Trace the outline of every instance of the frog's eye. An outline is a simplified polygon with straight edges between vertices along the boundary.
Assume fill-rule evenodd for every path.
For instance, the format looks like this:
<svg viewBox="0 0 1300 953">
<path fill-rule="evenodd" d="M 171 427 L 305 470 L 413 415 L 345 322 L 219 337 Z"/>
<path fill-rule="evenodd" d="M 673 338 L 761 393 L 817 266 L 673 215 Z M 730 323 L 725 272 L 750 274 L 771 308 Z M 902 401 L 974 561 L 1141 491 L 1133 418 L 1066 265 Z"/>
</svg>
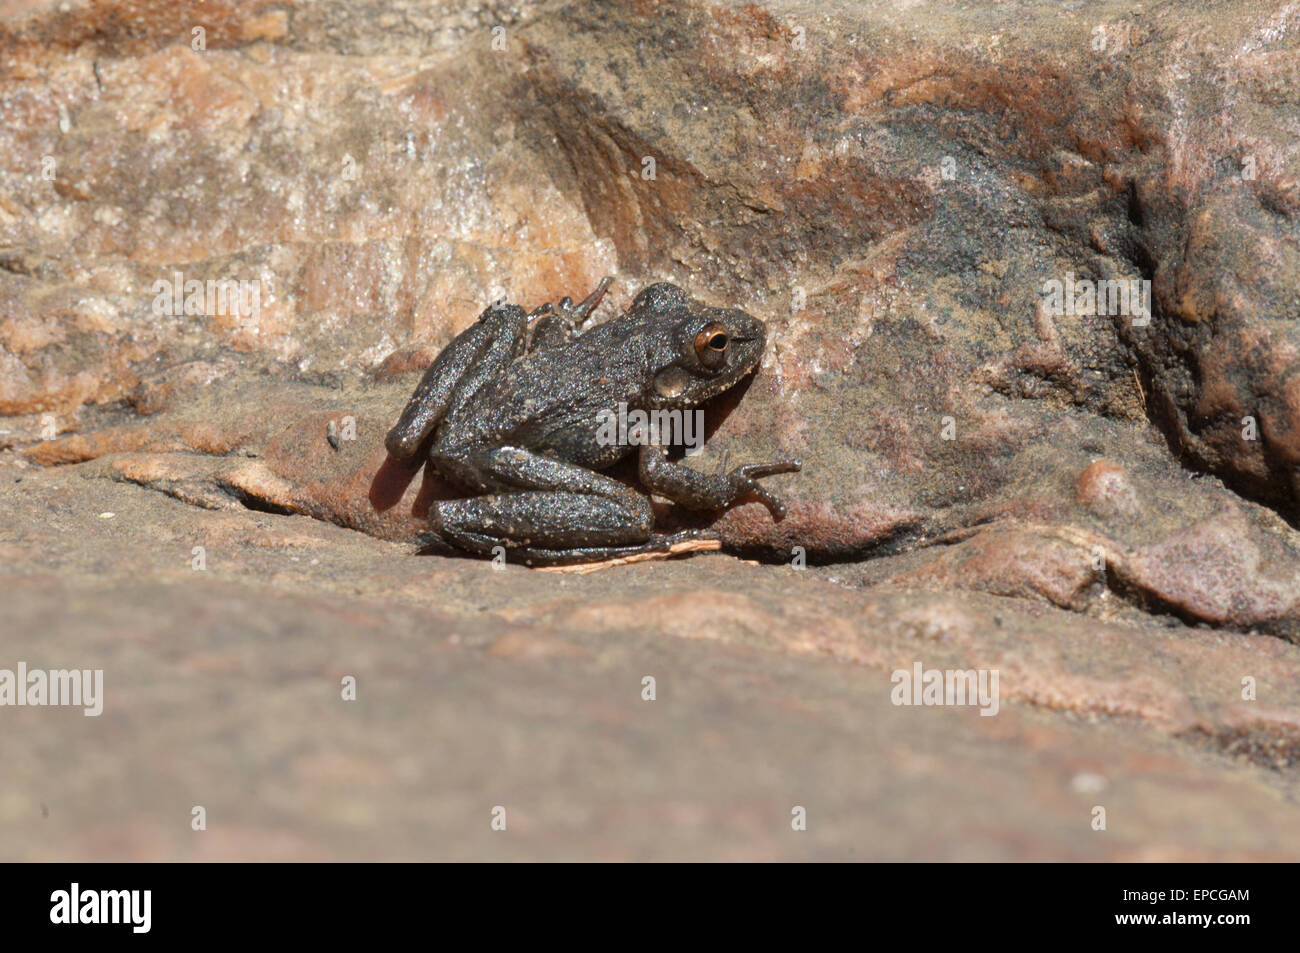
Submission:
<svg viewBox="0 0 1300 953">
<path fill-rule="evenodd" d="M 710 324 L 698 333 L 695 339 L 694 346 L 697 357 L 706 367 L 715 368 L 721 366 L 724 362 L 729 339 L 726 327 L 719 324 Z"/>
</svg>

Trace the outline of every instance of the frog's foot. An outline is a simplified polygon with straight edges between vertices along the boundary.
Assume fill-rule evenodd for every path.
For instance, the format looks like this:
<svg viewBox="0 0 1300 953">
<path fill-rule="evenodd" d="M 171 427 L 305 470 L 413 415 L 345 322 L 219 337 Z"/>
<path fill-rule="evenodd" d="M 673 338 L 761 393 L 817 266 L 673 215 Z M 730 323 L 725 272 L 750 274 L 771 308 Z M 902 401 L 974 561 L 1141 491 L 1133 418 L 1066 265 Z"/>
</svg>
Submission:
<svg viewBox="0 0 1300 953">
<path fill-rule="evenodd" d="M 560 301 L 556 307 L 557 313 L 563 317 L 572 328 L 576 329 L 589 318 L 599 304 L 613 280 L 613 276 L 605 276 L 598 284 L 596 288 L 582 301 L 575 306 L 567 296 Z"/>
<path fill-rule="evenodd" d="M 527 565 L 546 571 L 584 573 L 636 562 L 669 558 L 673 556 L 702 551 L 719 551 L 722 547 L 721 540 L 716 534 L 706 530 L 689 530 L 671 534 L 657 534 L 650 540 L 638 546 L 595 548 L 571 550 L 531 550 L 522 561 Z"/>
<path fill-rule="evenodd" d="M 467 533 L 454 535 L 454 542 L 458 547 L 486 555 L 504 554 L 506 560 L 535 568 L 582 573 L 629 563 L 670 557 L 691 552 L 720 550 L 722 543 L 716 535 L 706 530 L 688 530 L 671 534 L 655 534 L 646 542 L 621 546 L 578 547 L 567 549 L 555 549 L 520 544 L 481 534 Z"/>
<path fill-rule="evenodd" d="M 689 508 L 702 510 L 726 508 L 744 497 L 750 496 L 764 503 L 776 518 L 783 518 L 787 511 L 785 504 L 774 494 L 757 481 L 763 477 L 801 471 L 801 463 L 797 460 L 785 460 L 762 464 L 747 464 L 719 474 L 702 473 L 680 463 L 668 461 L 666 448 L 650 445 L 640 447 L 639 470 L 642 484 L 652 491 Z"/>
<path fill-rule="evenodd" d="M 764 464 L 749 464 L 738 467 L 726 473 L 724 478 L 735 494 L 733 500 L 744 495 L 751 495 L 765 504 L 776 517 L 783 518 L 787 515 L 787 506 L 769 490 L 757 482 L 759 478 L 779 474 L 798 472 L 803 468 L 799 460 L 788 460 Z"/>
<path fill-rule="evenodd" d="M 567 342 L 582 326 L 602 300 L 612 280 L 612 276 L 606 276 L 583 301 L 575 305 L 570 297 L 566 296 L 553 306 L 548 302 L 540 306 L 527 316 L 530 320 L 528 346 L 529 351 L 548 348 Z"/>
</svg>

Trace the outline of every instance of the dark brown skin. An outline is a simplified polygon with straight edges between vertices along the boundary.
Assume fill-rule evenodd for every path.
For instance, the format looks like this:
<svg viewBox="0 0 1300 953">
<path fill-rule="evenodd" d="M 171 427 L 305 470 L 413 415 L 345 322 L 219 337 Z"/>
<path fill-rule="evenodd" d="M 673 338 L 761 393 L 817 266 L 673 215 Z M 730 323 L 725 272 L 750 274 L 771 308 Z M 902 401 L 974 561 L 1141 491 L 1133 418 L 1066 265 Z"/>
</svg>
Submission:
<svg viewBox="0 0 1300 953">
<path fill-rule="evenodd" d="M 759 364 L 765 344 L 765 325 L 741 310 L 709 308 L 669 283 L 654 284 L 641 292 L 624 315 L 582 333 L 580 327 L 595 309 L 611 279 L 606 278 L 588 298 L 576 306 L 567 298 L 528 314 L 515 305 L 493 306 L 448 345 L 428 369 L 385 443 L 391 456 L 411 463 L 424 454 L 437 473 L 476 496 L 434 503 L 429 512 L 430 525 L 441 540 L 469 552 L 491 556 L 501 546 L 509 558 L 532 565 L 559 565 L 667 551 L 674 544 L 703 534 L 656 535 L 649 498 L 598 471 L 637 451 L 640 482 L 650 491 L 694 510 L 716 510 L 752 494 L 781 517 L 785 506 L 756 481 L 763 476 L 800 470 L 798 460 L 741 466 L 725 474 L 705 474 L 668 460 L 666 446 L 611 443 L 601 438 L 601 414 L 627 410 L 690 410 L 734 385 Z"/>
</svg>

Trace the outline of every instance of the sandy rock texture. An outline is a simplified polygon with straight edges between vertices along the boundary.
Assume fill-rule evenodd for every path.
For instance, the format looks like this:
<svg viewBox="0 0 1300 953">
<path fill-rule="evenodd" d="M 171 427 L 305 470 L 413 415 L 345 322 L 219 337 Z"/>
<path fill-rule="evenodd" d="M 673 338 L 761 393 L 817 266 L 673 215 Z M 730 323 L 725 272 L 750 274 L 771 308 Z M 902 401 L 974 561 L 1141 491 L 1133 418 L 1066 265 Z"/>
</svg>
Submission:
<svg viewBox="0 0 1300 953">
<path fill-rule="evenodd" d="M 1300 10 L 1279 0 L 1175 3 L 570 2 L 0 1 L 0 663 L 105 669 L 106 712 L 1 708 L 0 853 L 18 859 L 429 858 L 1296 859 L 1300 847 Z M 606 273 L 616 277 L 603 317 L 657 279 L 765 319 L 770 343 L 758 374 L 708 407 L 710 442 L 697 467 L 799 456 L 806 470 L 768 480 L 791 509 L 782 521 L 753 501 L 712 520 L 725 551 L 575 576 L 415 552 L 429 502 L 452 490 L 387 458 L 381 442 L 422 370 L 493 299 L 536 304 L 584 294 Z M 999 710 L 893 705 L 891 673 L 923 668 L 997 670 Z M 662 527 L 704 525 L 663 503 Z M 190 830 L 192 806 L 208 808 L 208 831 Z"/>
</svg>

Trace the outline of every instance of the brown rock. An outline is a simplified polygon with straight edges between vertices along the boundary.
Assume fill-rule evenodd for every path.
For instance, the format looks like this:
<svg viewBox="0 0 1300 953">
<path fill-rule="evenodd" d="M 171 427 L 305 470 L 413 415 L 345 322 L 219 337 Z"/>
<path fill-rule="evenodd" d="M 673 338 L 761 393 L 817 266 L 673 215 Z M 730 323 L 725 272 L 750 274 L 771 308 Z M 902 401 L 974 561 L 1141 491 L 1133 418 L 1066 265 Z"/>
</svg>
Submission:
<svg viewBox="0 0 1300 953">
<path fill-rule="evenodd" d="M 1103 519 L 1136 518 L 1142 514 L 1142 504 L 1124 468 L 1105 460 L 1098 460 L 1089 465 L 1079 476 L 1075 500 Z"/>
</svg>

